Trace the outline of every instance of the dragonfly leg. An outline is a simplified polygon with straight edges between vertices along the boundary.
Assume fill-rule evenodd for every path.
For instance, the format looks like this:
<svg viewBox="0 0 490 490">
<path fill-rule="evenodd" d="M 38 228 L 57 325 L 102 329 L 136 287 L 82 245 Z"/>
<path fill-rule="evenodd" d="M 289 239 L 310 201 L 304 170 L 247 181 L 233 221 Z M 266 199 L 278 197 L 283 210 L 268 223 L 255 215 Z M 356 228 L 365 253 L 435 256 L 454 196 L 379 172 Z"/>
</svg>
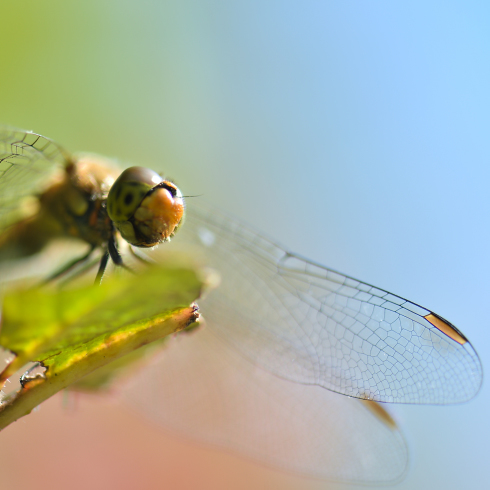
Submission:
<svg viewBox="0 0 490 490">
<path fill-rule="evenodd" d="M 111 258 L 115 265 L 123 268 L 131 272 L 133 272 L 131 268 L 124 264 L 123 259 L 117 247 L 116 239 L 114 235 L 112 235 L 108 242 L 108 249 L 104 253 L 100 261 L 99 269 L 96 277 L 95 284 L 100 284 L 108 263 L 109 258 Z"/>
<path fill-rule="evenodd" d="M 95 283 L 96 285 L 100 285 L 103 276 L 107 266 L 108 262 L 110 256 L 109 251 L 105 251 L 101 258 L 98 271 L 96 276 Z"/>
<path fill-rule="evenodd" d="M 108 242 L 108 252 L 115 265 L 119 266 L 123 266 L 123 260 L 121 255 L 117 247 L 116 241 L 114 235 L 112 235 Z"/>
<path fill-rule="evenodd" d="M 70 271 L 78 265 L 82 264 L 87 261 L 95 249 L 96 248 L 93 244 L 88 252 L 82 256 L 75 259 L 71 261 L 66 264 L 60 269 L 51 275 L 43 281 L 43 284 L 46 284 L 59 278 L 64 275 Z"/>
<path fill-rule="evenodd" d="M 131 272 L 133 272 L 130 267 L 127 266 L 123 261 L 123 259 L 117 247 L 117 243 L 114 235 L 109 239 L 108 244 L 108 254 L 109 252 L 111 258 L 116 266 L 119 266 Z"/>
</svg>

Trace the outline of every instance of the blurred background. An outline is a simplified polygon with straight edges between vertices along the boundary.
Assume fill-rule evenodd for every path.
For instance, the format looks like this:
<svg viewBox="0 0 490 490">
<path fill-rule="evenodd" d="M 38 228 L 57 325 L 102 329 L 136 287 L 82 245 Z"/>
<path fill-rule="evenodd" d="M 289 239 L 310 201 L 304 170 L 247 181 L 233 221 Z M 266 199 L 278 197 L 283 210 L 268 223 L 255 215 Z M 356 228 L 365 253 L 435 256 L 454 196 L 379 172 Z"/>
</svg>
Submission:
<svg viewBox="0 0 490 490">
<path fill-rule="evenodd" d="M 490 116 L 490 7 L 487 2 L 417 1 L 213 1 L 87 0 L 83 2 L 19 0 L 0 4 L 2 63 L 0 79 L 0 122 L 32 130 L 55 139 L 71 151 L 89 151 L 165 171 L 187 195 L 199 195 L 247 221 L 296 252 L 430 308 L 457 325 L 472 342 L 486 367 L 490 354 L 489 304 L 489 246 Z M 136 488 L 291 489 L 356 488 L 320 482 L 280 472 L 173 437 L 108 398 L 80 397 L 65 403 L 59 395 L 3 432 L 0 439 L 0 480 L 3 488 Z M 459 406 L 402 406 L 392 407 L 410 446 L 411 468 L 399 489 L 484 489 L 488 479 L 490 425 L 488 417 L 490 393 L 485 385 L 476 399 Z"/>
</svg>

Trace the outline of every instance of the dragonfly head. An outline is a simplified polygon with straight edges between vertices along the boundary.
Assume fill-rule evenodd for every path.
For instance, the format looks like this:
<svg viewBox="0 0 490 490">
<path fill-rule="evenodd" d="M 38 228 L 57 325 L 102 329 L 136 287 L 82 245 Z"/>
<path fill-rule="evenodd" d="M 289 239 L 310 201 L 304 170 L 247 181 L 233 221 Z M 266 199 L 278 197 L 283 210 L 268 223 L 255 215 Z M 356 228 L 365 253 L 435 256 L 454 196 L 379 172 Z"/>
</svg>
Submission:
<svg viewBox="0 0 490 490">
<path fill-rule="evenodd" d="M 162 177 L 152 170 L 142 167 L 130 167 L 122 172 L 112 186 L 107 199 L 107 207 L 108 215 L 125 240 L 134 246 L 143 247 L 152 247 L 174 235 L 184 216 L 184 200 L 182 194 L 176 185 Z"/>
</svg>

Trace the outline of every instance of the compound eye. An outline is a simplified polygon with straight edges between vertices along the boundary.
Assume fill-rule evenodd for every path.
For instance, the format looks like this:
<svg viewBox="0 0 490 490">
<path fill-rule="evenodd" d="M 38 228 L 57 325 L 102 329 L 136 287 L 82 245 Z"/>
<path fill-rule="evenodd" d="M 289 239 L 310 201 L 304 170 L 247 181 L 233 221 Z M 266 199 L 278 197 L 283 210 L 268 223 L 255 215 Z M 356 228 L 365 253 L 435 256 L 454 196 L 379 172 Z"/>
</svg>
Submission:
<svg viewBox="0 0 490 490">
<path fill-rule="evenodd" d="M 151 169 L 140 167 L 130 167 L 122 172 L 113 185 L 108 195 L 107 204 L 107 209 L 110 219 L 115 222 L 126 221 L 132 217 L 147 194 L 154 188 L 163 182 L 163 178 Z"/>
</svg>

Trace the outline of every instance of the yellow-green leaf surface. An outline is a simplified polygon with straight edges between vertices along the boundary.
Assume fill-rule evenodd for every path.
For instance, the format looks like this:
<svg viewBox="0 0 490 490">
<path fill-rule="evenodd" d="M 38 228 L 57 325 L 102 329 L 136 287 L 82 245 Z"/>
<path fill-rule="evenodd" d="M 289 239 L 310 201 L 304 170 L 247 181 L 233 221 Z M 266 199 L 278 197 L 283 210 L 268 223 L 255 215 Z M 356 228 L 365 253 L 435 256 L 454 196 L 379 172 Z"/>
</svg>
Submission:
<svg viewBox="0 0 490 490">
<path fill-rule="evenodd" d="M 140 274 L 114 277 L 106 281 L 99 287 L 90 286 L 54 291 L 43 289 L 19 290 L 6 294 L 3 299 L 3 314 L 0 344 L 15 353 L 16 357 L 3 373 L 4 379 L 30 361 L 39 362 L 46 372 L 41 376 L 24 378 L 22 388 L 16 397 L 11 397 L 0 402 L 0 429 L 28 413 L 37 405 L 55 393 L 77 382 L 97 369 L 125 356 L 130 359 L 135 350 L 170 334 L 190 327 L 197 322 L 199 316 L 197 307 L 190 304 L 200 295 L 203 285 L 202 276 L 191 269 L 152 267 Z"/>
<path fill-rule="evenodd" d="M 108 335 L 121 328 L 154 318 L 159 318 L 170 311 L 187 306 L 199 296 L 203 284 L 194 270 L 153 267 L 140 274 L 113 277 L 103 283 L 100 287 L 86 286 L 81 288 L 52 291 L 36 289 L 14 291 L 5 295 L 3 301 L 3 319 L 0 337 L 0 345 L 16 353 L 16 359 L 7 367 L 1 377 L 5 379 L 29 361 L 41 361 L 53 355 L 62 353 L 70 357 L 70 349 L 104 335 Z"/>
<path fill-rule="evenodd" d="M 192 306 L 175 310 L 149 320 L 142 321 L 132 324 L 95 338 L 85 343 L 70 347 L 41 361 L 43 366 L 46 370 L 43 375 L 37 377 L 25 378 L 23 385 L 17 396 L 3 400 L 0 406 L 0 430 L 21 417 L 28 414 L 42 402 L 59 391 L 75 383 L 98 368 L 105 366 L 112 361 L 120 358 L 149 343 L 181 330 L 196 322 L 199 317 L 196 306 Z"/>
</svg>

